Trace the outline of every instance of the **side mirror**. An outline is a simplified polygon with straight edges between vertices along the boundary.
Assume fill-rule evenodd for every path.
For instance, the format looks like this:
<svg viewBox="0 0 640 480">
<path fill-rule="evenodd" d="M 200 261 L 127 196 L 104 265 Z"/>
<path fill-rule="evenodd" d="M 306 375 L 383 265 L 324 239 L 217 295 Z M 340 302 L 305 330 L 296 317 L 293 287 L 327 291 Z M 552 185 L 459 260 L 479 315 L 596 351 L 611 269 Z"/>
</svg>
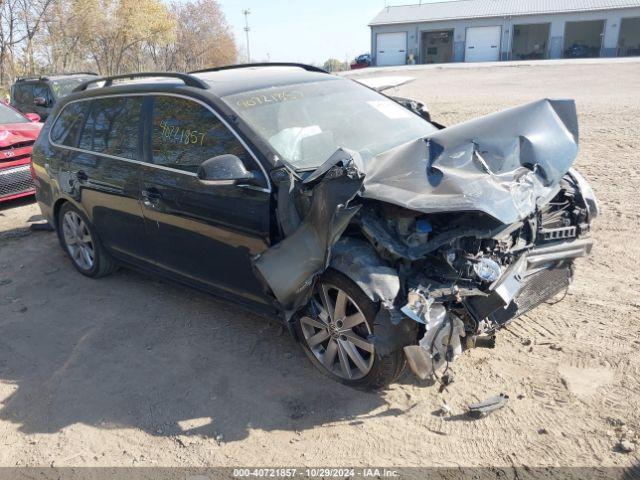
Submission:
<svg viewBox="0 0 640 480">
<path fill-rule="evenodd" d="M 198 179 L 207 184 L 212 185 L 235 185 L 242 182 L 251 183 L 255 178 L 255 174 L 247 170 L 241 159 L 234 155 L 228 154 L 224 154 L 206 160 L 199 166 L 197 174 Z"/>
<path fill-rule="evenodd" d="M 40 122 L 41 120 L 41 116 L 36 113 L 27 113 L 23 115 L 32 122 Z"/>
<path fill-rule="evenodd" d="M 44 107 L 48 106 L 48 102 L 46 98 L 42 97 L 35 97 L 33 102 L 35 106 L 39 106 Z"/>
</svg>

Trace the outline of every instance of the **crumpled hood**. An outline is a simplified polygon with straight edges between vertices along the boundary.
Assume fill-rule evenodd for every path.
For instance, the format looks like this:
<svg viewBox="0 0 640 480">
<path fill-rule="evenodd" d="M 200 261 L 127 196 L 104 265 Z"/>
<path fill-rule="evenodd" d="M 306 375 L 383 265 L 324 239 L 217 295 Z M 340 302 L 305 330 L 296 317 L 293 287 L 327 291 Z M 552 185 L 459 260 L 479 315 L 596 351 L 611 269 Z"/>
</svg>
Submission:
<svg viewBox="0 0 640 480">
<path fill-rule="evenodd" d="M 32 122 L 30 123 L 26 123 L 4 124 L 0 125 L 0 148 L 4 147 L 8 147 L 15 144 L 35 140 L 38 136 L 43 124 Z"/>
<path fill-rule="evenodd" d="M 551 100 L 545 99 L 489 115 L 440 130 L 424 138 L 402 145 L 364 162 L 362 168 L 365 174 L 362 197 L 386 202 L 424 213 L 455 211 L 483 211 L 505 224 L 513 223 L 533 213 L 538 205 L 546 203 L 557 193 L 559 181 L 568 172 L 576 157 L 578 149 L 578 124 L 574 100 Z"/>
</svg>

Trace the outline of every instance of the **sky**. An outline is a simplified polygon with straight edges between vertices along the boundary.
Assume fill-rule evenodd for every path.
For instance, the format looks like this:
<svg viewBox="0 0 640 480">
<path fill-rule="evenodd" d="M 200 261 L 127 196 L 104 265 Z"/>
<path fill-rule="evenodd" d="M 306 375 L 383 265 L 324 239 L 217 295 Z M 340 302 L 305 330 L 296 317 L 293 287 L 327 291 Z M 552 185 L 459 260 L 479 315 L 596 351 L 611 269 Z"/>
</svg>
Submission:
<svg viewBox="0 0 640 480">
<path fill-rule="evenodd" d="M 342 61 L 350 61 L 358 55 L 370 51 L 370 30 L 368 26 L 369 21 L 386 6 L 419 3 L 418 0 L 241 0 L 218 0 L 235 35 L 237 44 L 242 53 L 246 55 L 246 41 L 243 10 L 249 9 L 250 43 L 251 60 L 255 62 L 266 61 L 282 61 L 323 64 L 328 58 L 336 58 Z M 430 3 L 438 0 L 423 0 L 422 3 Z"/>
</svg>

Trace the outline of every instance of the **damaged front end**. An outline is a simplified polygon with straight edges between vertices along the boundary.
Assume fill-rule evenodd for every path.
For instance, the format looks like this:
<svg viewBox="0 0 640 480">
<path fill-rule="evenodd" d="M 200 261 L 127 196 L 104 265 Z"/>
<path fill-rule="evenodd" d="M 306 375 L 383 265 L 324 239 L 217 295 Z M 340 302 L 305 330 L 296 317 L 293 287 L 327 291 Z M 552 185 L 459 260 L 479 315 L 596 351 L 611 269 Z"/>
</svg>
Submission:
<svg viewBox="0 0 640 480">
<path fill-rule="evenodd" d="M 341 149 L 303 181 L 283 166 L 273 178 L 279 186 L 278 214 L 285 238 L 254 261 L 257 269 L 289 319 L 306 307 L 317 278 L 330 266 L 350 277 L 379 307 L 372 338 L 377 352 L 404 350 L 410 369 L 421 378 L 428 378 L 456 358 L 465 349 L 491 339 L 497 329 L 568 288 L 572 278 L 574 259 L 587 255 L 593 246 L 588 234 L 599 207 L 592 190 L 581 175 L 571 168 L 578 150 L 578 129 L 574 102 L 543 100 L 436 131 L 427 137 L 400 146 L 369 159 L 356 153 Z"/>
</svg>

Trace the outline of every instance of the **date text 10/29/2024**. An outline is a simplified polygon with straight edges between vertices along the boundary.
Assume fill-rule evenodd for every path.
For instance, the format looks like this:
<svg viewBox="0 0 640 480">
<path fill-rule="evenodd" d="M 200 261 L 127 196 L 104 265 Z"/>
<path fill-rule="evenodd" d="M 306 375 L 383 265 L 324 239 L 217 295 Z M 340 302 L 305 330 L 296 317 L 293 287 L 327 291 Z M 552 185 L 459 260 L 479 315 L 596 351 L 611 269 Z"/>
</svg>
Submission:
<svg viewBox="0 0 640 480">
<path fill-rule="evenodd" d="M 396 478 L 400 474 L 395 470 L 384 468 L 280 468 L 239 468 L 233 470 L 233 477 L 238 478 Z"/>
</svg>

